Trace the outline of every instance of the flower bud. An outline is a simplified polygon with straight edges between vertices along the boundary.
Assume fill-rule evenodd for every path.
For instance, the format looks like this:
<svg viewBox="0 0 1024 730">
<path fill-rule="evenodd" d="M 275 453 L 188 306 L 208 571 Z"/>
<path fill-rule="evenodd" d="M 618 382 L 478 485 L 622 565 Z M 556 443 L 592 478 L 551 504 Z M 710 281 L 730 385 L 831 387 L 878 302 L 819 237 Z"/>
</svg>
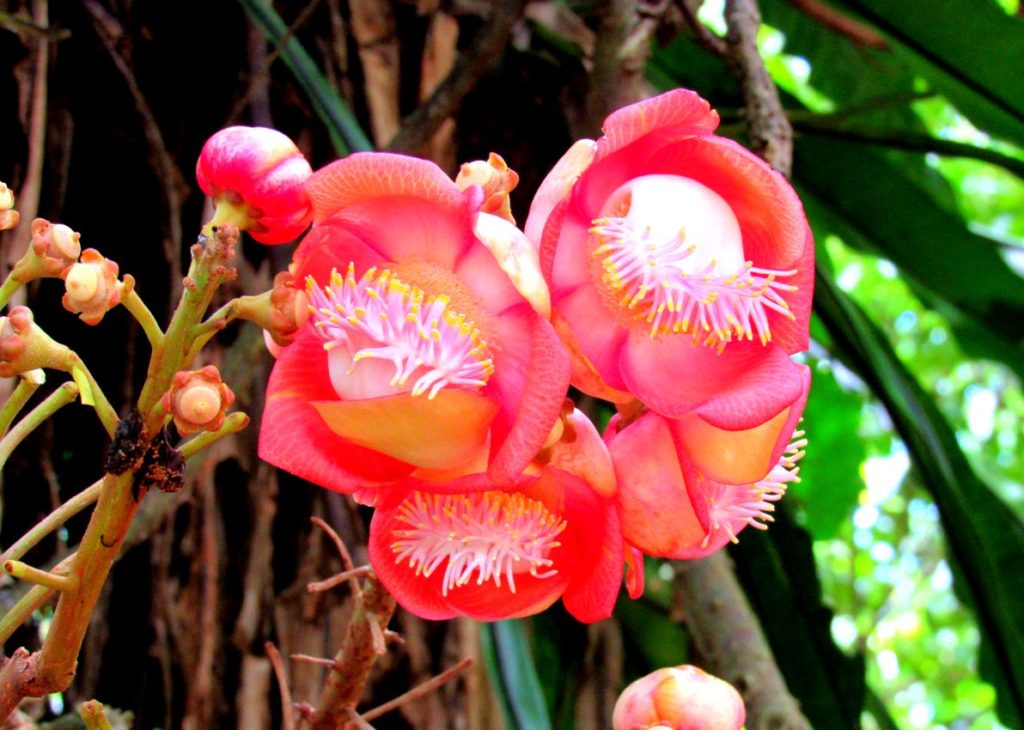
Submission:
<svg viewBox="0 0 1024 730">
<path fill-rule="evenodd" d="M 677 730 L 741 730 L 746 718 L 745 708 L 741 696 L 730 684 L 691 665 L 659 669 L 632 683 L 623 691 L 615 705 L 612 722 L 614 730 L 643 730 L 656 727 Z"/>
<path fill-rule="evenodd" d="M 41 368 L 66 369 L 68 357 L 72 353 L 66 347 L 54 341 L 41 329 L 34 324 L 34 315 L 26 306 L 18 306 L 11 309 L 7 316 L 0 317 L 0 377 L 11 377 Z"/>
<path fill-rule="evenodd" d="M 462 191 L 473 185 L 482 186 L 485 197 L 480 211 L 496 215 L 514 223 L 510 208 L 509 193 L 518 185 L 519 175 L 509 167 L 501 156 L 492 152 L 486 161 L 478 160 L 462 164 L 455 182 Z"/>
<path fill-rule="evenodd" d="M 285 346 L 291 343 L 299 329 L 307 322 L 310 316 L 308 297 L 303 288 L 294 287 L 294 277 L 289 272 L 280 272 L 275 276 L 271 299 L 272 309 L 269 319 L 269 326 L 265 328 L 277 345 Z"/>
<path fill-rule="evenodd" d="M 41 218 L 36 218 L 31 225 L 31 248 L 40 261 L 44 275 L 56 277 L 62 276 L 78 259 L 81 253 L 80 234 L 63 224 L 55 224 Z"/>
<path fill-rule="evenodd" d="M 197 163 L 196 176 L 201 189 L 214 200 L 217 208 L 210 226 L 231 223 L 249 232 L 256 241 L 267 244 L 280 244 L 293 240 L 308 226 L 312 218 L 312 208 L 303 184 L 311 173 L 310 165 L 292 141 L 280 132 L 267 128 L 236 126 L 218 131 L 205 143 Z"/>
<path fill-rule="evenodd" d="M 0 182 L 0 230 L 7 230 L 16 227 L 20 218 L 19 212 L 13 209 L 15 201 L 13 193 L 4 182 Z"/>
<path fill-rule="evenodd" d="M 170 413 L 180 434 L 185 435 L 204 430 L 215 431 L 223 424 L 226 410 L 234 400 L 234 395 L 228 386 L 223 383 L 219 371 L 215 366 L 209 365 L 195 371 L 181 371 L 175 374 L 171 388 L 164 396 L 162 401 L 164 409 Z"/>
<path fill-rule="evenodd" d="M 121 295 L 117 279 L 119 268 L 116 263 L 104 257 L 96 249 L 86 249 L 81 256 L 81 262 L 73 264 L 64 275 L 66 293 L 62 299 L 62 304 L 68 311 L 79 314 L 81 319 L 87 324 L 94 325 L 100 322 L 106 312 L 119 304 Z"/>
</svg>

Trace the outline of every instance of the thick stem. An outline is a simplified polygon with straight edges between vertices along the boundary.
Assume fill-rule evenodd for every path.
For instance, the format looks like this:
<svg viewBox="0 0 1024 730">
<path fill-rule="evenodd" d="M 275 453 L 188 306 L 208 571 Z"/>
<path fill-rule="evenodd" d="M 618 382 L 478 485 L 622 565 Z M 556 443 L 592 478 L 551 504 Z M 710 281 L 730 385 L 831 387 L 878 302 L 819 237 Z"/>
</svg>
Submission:
<svg viewBox="0 0 1024 730">
<path fill-rule="evenodd" d="M 789 692 L 765 638 L 759 622 L 735 576 L 731 562 L 722 551 L 702 559 L 675 562 L 675 586 L 679 593 L 684 612 L 684 620 L 690 630 L 704 665 L 708 670 L 736 687 L 742 693 L 747 709 L 747 723 L 750 728 L 774 728 L 778 730 L 809 730 L 811 726 L 801 713 L 796 702 Z"/>
<path fill-rule="evenodd" d="M 376 660 L 385 650 L 382 639 L 383 633 L 395 609 L 395 600 L 379 581 L 374 578 L 365 582 L 362 600 L 358 601 L 350 621 L 342 647 L 336 657 L 335 668 L 329 672 L 319 704 L 311 723 L 314 730 L 330 730 L 343 726 L 344 722 L 350 720 L 349 713 L 354 711 L 363 691 L 370 672 Z"/>
</svg>

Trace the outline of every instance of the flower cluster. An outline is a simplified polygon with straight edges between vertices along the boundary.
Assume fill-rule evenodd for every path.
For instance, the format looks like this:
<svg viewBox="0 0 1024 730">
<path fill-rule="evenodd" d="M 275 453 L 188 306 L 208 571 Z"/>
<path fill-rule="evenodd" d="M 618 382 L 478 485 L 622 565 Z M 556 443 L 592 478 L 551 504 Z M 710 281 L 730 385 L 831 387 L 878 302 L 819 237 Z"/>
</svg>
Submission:
<svg viewBox="0 0 1024 730">
<path fill-rule="evenodd" d="M 287 338 L 277 337 L 258 451 L 269 463 L 374 507 L 369 546 L 375 573 L 403 606 L 434 620 L 460 615 L 489 620 L 533 614 L 559 599 L 582 622 L 609 616 L 624 576 L 633 597 L 643 589 L 641 554 L 695 559 L 721 548 L 747 526 L 762 528 L 797 472 L 805 441 L 797 428 L 809 390 L 809 370 L 790 357 L 807 347 L 814 246 L 800 202 L 784 178 L 741 146 L 714 134 L 718 115 L 695 93 L 679 90 L 624 108 L 607 118 L 602 139 L 576 143 L 543 180 L 522 231 L 514 224 L 508 198 L 518 179 L 500 157 L 465 165 L 455 181 L 431 162 L 387 153 L 357 153 L 307 175 L 291 144 L 237 127 L 207 144 L 198 168 L 204 187 L 244 212 L 232 217 L 265 243 L 288 239 L 313 223 L 294 253 L 288 278 L 308 302 L 309 320 L 297 316 Z M 602 434 L 567 398 L 570 386 L 619 408 Z M 283 180 L 275 198 L 270 177 Z"/>
</svg>

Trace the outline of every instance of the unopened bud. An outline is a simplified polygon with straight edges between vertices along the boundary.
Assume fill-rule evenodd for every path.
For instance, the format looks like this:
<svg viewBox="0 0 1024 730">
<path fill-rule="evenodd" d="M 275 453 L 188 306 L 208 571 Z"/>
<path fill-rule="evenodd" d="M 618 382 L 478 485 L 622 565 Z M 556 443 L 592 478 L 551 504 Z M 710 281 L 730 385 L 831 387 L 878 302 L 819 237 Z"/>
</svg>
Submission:
<svg viewBox="0 0 1024 730">
<path fill-rule="evenodd" d="M 5 183 L 0 182 L 0 230 L 7 230 L 13 228 L 18 224 L 20 217 L 19 212 L 13 209 L 15 201 L 14 194 Z"/>
<path fill-rule="evenodd" d="M 730 684 L 691 665 L 676 667 L 659 669 L 632 683 L 623 691 L 615 705 L 612 722 L 614 730 L 632 730 L 661 727 L 677 730 L 741 730 L 747 717 L 741 696 Z"/>
<path fill-rule="evenodd" d="M 80 234 L 63 224 L 55 224 L 41 218 L 36 218 L 31 224 L 31 248 L 39 260 L 44 275 L 54 277 L 62 276 L 78 259 L 81 253 Z"/>
<path fill-rule="evenodd" d="M 310 319 L 309 300 L 305 290 L 294 286 L 294 278 L 289 272 L 280 272 L 275 276 L 271 299 L 272 310 L 267 330 L 278 345 L 284 346 L 290 344 L 298 331 Z"/>
<path fill-rule="evenodd" d="M 218 369 L 211 365 L 196 371 L 180 371 L 174 377 L 171 389 L 163 398 L 163 408 L 171 414 L 179 433 L 185 435 L 204 430 L 215 431 L 223 424 L 226 410 L 234 400 L 234 395 L 228 386 L 223 383 Z"/>
<path fill-rule="evenodd" d="M 9 377 L 46 367 L 64 369 L 70 352 L 67 348 L 51 339 L 47 334 L 34 324 L 34 315 L 26 306 L 18 306 L 11 309 L 7 316 L 0 317 L 0 377 Z"/>
<path fill-rule="evenodd" d="M 116 263 L 104 257 L 94 249 L 88 249 L 81 254 L 81 261 L 70 267 L 64 276 L 66 293 L 62 299 L 62 304 L 68 311 L 79 314 L 81 319 L 88 324 L 95 325 L 101 321 L 106 312 L 119 304 L 121 295 L 117 279 L 119 268 Z"/>
<path fill-rule="evenodd" d="M 472 185 L 478 185 L 483 188 L 485 199 L 480 211 L 496 215 L 514 223 L 509 200 L 509 193 L 518 185 L 519 175 L 509 167 L 501 156 L 492 152 L 486 161 L 478 160 L 463 164 L 455 181 L 460 190 L 465 190 Z"/>
</svg>

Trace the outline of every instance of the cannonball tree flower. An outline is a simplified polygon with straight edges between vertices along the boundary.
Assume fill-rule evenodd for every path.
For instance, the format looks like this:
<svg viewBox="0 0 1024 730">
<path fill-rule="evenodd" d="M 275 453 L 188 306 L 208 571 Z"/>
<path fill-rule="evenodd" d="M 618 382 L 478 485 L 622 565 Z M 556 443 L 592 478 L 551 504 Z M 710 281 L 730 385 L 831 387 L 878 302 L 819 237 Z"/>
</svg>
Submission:
<svg viewBox="0 0 1024 730">
<path fill-rule="evenodd" d="M 403 607 L 420 617 L 438 620 L 463 615 L 479 620 L 494 620 L 531 615 L 547 608 L 560 597 L 569 612 L 585 623 L 610 617 L 623 578 L 624 546 L 614 499 L 615 483 L 609 456 L 594 427 L 578 410 L 565 419 L 565 432 L 549 450 L 547 464 L 535 464 L 515 488 L 431 492 L 429 485 L 403 483 L 382 492 L 370 527 L 369 552 L 375 573 Z"/>
<path fill-rule="evenodd" d="M 732 685 L 692 665 L 681 665 L 657 670 L 631 683 L 620 695 L 613 710 L 612 725 L 614 730 L 646 730 L 650 728 L 664 728 L 674 730 L 740 730 L 746 721 L 746 712 L 742 697 Z"/>
<path fill-rule="evenodd" d="M 678 90 L 621 109 L 607 118 L 601 140 L 577 142 L 549 174 L 535 197 L 524 231 L 539 248 L 542 271 L 550 284 L 554 323 L 574 357 L 574 386 L 622 404 L 636 398 L 649 408 L 672 419 L 695 413 L 717 430 L 748 430 L 777 416 L 801 392 L 801 370 L 788 356 L 807 347 L 813 276 L 813 240 L 801 204 L 786 179 L 740 145 L 713 134 L 719 116 L 694 92 Z"/>
<path fill-rule="evenodd" d="M 206 141 L 197 162 L 196 176 L 201 189 L 214 200 L 216 208 L 208 227 L 229 223 L 249 232 L 254 239 L 265 244 L 279 244 L 292 241 L 307 228 L 312 217 L 312 209 L 303 184 L 311 173 L 310 165 L 291 139 L 276 130 L 259 127 L 234 126 L 219 131 Z"/>
<path fill-rule="evenodd" d="M 293 271 L 298 281 L 306 280 L 312 315 L 293 343 L 280 352 L 269 381 L 259 447 L 262 459 L 334 491 L 353 492 L 361 486 L 404 479 L 449 480 L 451 472 L 483 458 L 480 474 L 498 485 L 514 482 L 543 444 L 557 417 L 569 383 L 568 361 L 546 316 L 547 291 L 528 241 L 510 222 L 480 212 L 484 192 L 475 184 L 462 191 L 434 163 L 387 153 L 361 153 L 342 159 L 315 173 L 306 185 L 314 208 L 314 226 L 295 252 Z M 527 275 L 531 255 L 536 276 Z"/>
<path fill-rule="evenodd" d="M 807 366 L 801 366 L 803 387 L 799 397 L 776 417 L 754 428 L 731 432 L 715 430 L 695 414 L 674 420 L 649 410 L 628 424 L 618 415 L 611 420 L 605 434 L 618 479 L 617 497 L 625 539 L 646 554 L 683 559 L 701 558 L 736 540 L 739 532 L 749 526 L 764 530 L 771 521 L 775 503 L 785 494 L 788 484 L 798 480 L 798 462 L 807 443 L 802 431 L 795 431 L 805 406 L 810 376 Z M 688 450 L 685 443 L 696 441 L 702 445 L 696 450 Z M 703 438 L 693 439 L 693 432 L 703 433 Z"/>
</svg>

